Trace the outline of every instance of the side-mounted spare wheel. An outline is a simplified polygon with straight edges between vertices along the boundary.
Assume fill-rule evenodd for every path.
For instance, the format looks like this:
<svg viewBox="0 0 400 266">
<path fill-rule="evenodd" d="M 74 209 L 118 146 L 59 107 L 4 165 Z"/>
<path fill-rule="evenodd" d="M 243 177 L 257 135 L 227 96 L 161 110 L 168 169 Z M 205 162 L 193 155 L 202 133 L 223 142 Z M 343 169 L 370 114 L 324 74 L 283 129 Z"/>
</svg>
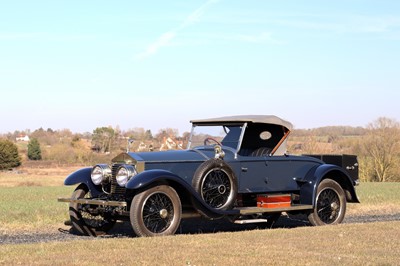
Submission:
<svg viewBox="0 0 400 266">
<path fill-rule="evenodd" d="M 80 233 L 84 235 L 95 236 L 106 234 L 114 225 L 116 221 L 113 218 L 109 217 L 105 214 L 94 214 L 89 211 L 90 205 L 85 205 L 71 202 L 69 205 L 69 213 L 73 229 Z M 75 190 L 72 195 L 73 199 L 87 198 L 91 198 L 90 192 L 87 186 L 81 183 Z"/>
<path fill-rule="evenodd" d="M 161 186 L 156 186 L 143 191 L 134 196 L 131 204 L 130 215 L 130 221 L 134 231 L 137 236 L 162 236 L 174 234 L 178 228 L 180 223 L 182 210 L 180 198 L 177 193 L 172 187 L 165 185 L 159 185 Z"/>
<path fill-rule="evenodd" d="M 342 187 L 335 181 L 331 179 L 325 179 L 321 181 L 318 187 L 315 205 L 313 212 L 308 215 L 308 219 L 312 225 L 321 225 L 338 224 L 342 222 L 344 218 L 346 210 L 346 199 L 344 191 Z"/>
<path fill-rule="evenodd" d="M 210 159 L 201 164 L 195 173 L 192 181 L 192 185 L 206 203 L 213 208 L 223 210 L 231 209 L 233 206 L 237 196 L 237 179 L 233 171 L 227 163 L 220 159 Z"/>
</svg>

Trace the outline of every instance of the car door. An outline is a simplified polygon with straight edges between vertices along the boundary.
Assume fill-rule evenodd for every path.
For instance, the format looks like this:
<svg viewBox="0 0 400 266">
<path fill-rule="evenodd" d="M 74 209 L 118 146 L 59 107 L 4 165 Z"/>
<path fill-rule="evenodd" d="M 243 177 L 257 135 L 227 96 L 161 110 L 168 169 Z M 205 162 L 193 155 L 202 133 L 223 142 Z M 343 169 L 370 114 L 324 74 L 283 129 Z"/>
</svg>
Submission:
<svg viewBox="0 0 400 266">
<path fill-rule="evenodd" d="M 277 192 L 294 191 L 300 189 L 295 179 L 301 179 L 308 173 L 311 168 L 315 166 L 315 163 L 305 161 L 296 159 L 294 156 L 265 156 L 261 157 L 241 157 L 241 170 L 239 184 L 239 193 L 264 192 Z"/>
</svg>

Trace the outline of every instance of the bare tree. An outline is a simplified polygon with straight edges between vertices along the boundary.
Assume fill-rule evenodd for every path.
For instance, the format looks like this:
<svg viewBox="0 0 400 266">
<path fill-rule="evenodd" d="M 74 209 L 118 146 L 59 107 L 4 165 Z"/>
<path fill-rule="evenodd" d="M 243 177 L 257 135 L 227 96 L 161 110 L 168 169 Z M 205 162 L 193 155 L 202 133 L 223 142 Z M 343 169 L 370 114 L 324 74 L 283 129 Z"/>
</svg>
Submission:
<svg viewBox="0 0 400 266">
<path fill-rule="evenodd" d="M 92 140 L 92 144 L 94 148 L 100 152 L 106 153 L 107 152 L 111 152 L 116 138 L 117 134 L 113 128 L 111 127 L 103 127 L 99 128 L 99 127 L 93 131 Z"/>
<path fill-rule="evenodd" d="M 373 171 L 371 171 L 373 175 L 372 180 L 381 182 L 390 181 L 395 179 L 394 172 L 394 168 L 396 167 L 398 158 L 400 154 L 400 124 L 395 120 L 384 117 L 381 117 L 368 125 L 368 132 L 364 146 L 366 152 L 370 157 L 371 155 Z"/>
</svg>

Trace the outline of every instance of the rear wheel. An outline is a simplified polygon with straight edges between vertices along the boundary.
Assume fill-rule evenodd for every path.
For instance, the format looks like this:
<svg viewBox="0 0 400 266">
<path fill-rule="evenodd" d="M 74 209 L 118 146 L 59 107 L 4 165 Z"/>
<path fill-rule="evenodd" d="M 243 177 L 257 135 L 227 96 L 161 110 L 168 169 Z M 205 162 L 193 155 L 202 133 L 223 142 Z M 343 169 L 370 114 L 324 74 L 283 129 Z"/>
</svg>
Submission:
<svg viewBox="0 0 400 266">
<path fill-rule="evenodd" d="M 336 181 L 329 179 L 324 179 L 319 185 L 317 191 L 317 195 L 315 205 L 313 212 L 309 214 L 308 219 L 312 225 L 321 225 L 338 224 L 342 222 L 344 218 L 346 210 L 346 199 L 345 194 L 342 188 Z"/>
<path fill-rule="evenodd" d="M 182 210 L 179 196 L 172 187 L 165 185 L 162 185 L 153 187 L 134 196 L 131 204 L 130 215 L 130 219 L 133 230 L 139 236 L 162 236 L 174 234 L 178 228 L 180 223 Z"/>
<path fill-rule="evenodd" d="M 115 220 L 103 214 L 93 214 L 88 211 L 85 205 L 80 204 L 71 202 L 69 206 L 69 211 L 72 227 L 78 232 L 83 235 L 96 236 L 105 234 L 115 225 Z M 72 195 L 72 199 L 89 198 L 91 197 L 90 192 L 86 185 L 80 184 L 75 190 Z"/>
</svg>

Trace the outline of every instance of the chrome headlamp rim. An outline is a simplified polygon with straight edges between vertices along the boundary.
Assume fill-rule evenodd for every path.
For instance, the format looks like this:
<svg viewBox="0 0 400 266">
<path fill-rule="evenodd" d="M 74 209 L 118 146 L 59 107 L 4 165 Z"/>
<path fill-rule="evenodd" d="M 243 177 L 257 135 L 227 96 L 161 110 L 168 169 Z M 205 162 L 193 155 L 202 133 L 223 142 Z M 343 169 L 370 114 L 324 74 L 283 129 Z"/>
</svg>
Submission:
<svg viewBox="0 0 400 266">
<path fill-rule="evenodd" d="M 109 180 L 112 174 L 112 171 L 108 164 L 96 164 L 92 169 L 91 174 L 91 178 L 92 182 L 96 185 L 99 185 L 103 183 L 107 183 Z"/>
<path fill-rule="evenodd" d="M 134 166 L 125 164 L 120 166 L 119 167 L 116 174 L 116 180 L 119 186 L 124 187 L 125 187 L 128 182 L 131 178 L 137 174 L 136 168 Z"/>
</svg>

